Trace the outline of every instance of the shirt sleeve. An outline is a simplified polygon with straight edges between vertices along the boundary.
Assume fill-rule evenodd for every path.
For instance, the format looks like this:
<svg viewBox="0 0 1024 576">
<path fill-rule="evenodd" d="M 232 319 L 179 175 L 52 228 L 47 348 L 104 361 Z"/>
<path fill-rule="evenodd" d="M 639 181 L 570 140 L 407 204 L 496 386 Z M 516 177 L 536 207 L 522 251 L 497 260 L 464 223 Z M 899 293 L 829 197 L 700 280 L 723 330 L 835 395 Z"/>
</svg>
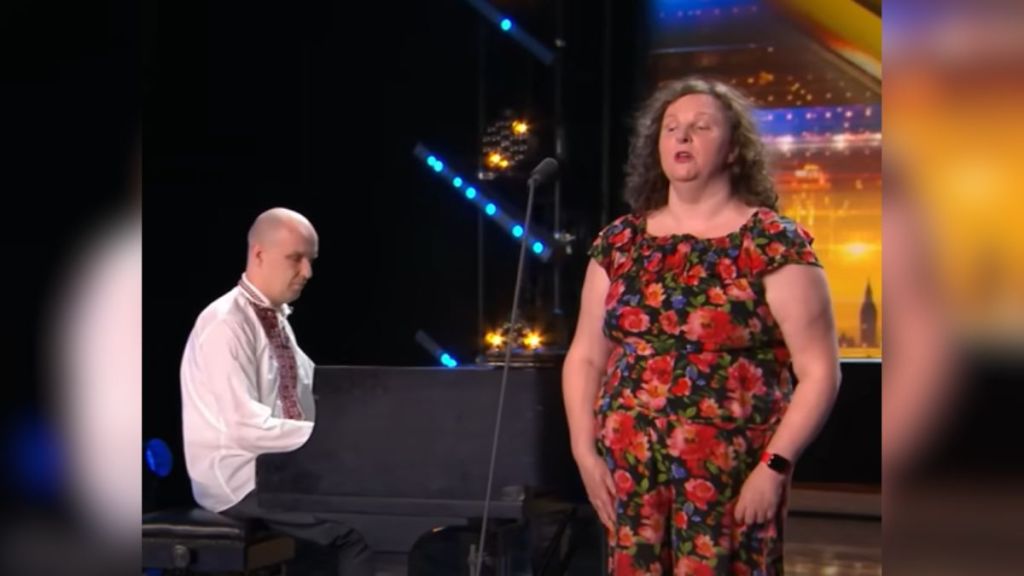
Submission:
<svg viewBox="0 0 1024 576">
<path fill-rule="evenodd" d="M 607 273 L 608 277 L 613 279 L 617 272 L 621 272 L 628 256 L 628 247 L 635 239 L 637 231 L 629 221 L 627 215 L 618 218 L 601 230 L 591 244 L 587 252 L 589 257 L 595 261 Z"/>
<path fill-rule="evenodd" d="M 227 323 L 218 323 L 208 329 L 197 345 L 193 364 L 190 368 L 198 374 L 190 380 L 204 387 L 197 403 L 237 447 L 255 453 L 287 452 L 299 448 L 308 440 L 313 428 L 313 422 L 279 418 L 272 416 L 272 409 L 258 400 L 257 373 L 260 365 L 254 352 L 255 344 L 242 330 Z"/>
<path fill-rule="evenodd" d="M 766 273 L 791 264 L 819 267 L 824 267 L 813 248 L 814 238 L 809 231 L 798 223 L 787 218 L 780 218 L 778 224 L 766 234 L 764 240 L 765 244 L 763 250 L 765 254 L 767 263 Z"/>
<path fill-rule="evenodd" d="M 606 235 L 602 232 L 595 239 L 588 250 L 588 254 L 610 277 L 611 269 L 611 248 L 608 243 Z"/>
</svg>

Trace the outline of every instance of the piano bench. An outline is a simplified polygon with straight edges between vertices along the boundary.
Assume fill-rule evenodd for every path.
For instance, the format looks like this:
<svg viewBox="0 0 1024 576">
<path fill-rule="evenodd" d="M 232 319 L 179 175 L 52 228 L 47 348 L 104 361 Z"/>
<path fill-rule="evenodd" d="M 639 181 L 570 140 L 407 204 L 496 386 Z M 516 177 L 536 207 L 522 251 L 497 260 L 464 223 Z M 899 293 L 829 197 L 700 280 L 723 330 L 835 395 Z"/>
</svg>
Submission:
<svg viewBox="0 0 1024 576">
<path fill-rule="evenodd" d="M 253 575 L 278 573 L 295 554 L 295 541 L 290 537 L 268 531 L 261 523 L 254 521 L 240 521 L 199 508 L 183 508 L 144 514 L 142 532 L 142 552 L 143 568 L 163 569 L 182 574 L 214 574 L 223 573 Z"/>
</svg>

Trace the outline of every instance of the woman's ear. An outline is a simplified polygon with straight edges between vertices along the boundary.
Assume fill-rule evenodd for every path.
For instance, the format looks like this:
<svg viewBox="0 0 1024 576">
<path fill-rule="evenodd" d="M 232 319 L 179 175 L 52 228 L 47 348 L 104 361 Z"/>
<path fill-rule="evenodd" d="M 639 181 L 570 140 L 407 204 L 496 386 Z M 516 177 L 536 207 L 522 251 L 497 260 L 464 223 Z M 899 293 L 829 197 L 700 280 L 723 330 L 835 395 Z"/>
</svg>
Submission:
<svg viewBox="0 0 1024 576">
<path fill-rule="evenodd" d="M 736 162 L 739 156 L 739 148 L 733 148 L 727 157 L 726 166 L 731 172 L 735 174 L 739 174 L 741 170 L 741 166 Z"/>
<path fill-rule="evenodd" d="M 727 164 L 732 165 L 734 164 L 739 155 L 739 148 L 734 147 L 727 157 Z"/>
</svg>

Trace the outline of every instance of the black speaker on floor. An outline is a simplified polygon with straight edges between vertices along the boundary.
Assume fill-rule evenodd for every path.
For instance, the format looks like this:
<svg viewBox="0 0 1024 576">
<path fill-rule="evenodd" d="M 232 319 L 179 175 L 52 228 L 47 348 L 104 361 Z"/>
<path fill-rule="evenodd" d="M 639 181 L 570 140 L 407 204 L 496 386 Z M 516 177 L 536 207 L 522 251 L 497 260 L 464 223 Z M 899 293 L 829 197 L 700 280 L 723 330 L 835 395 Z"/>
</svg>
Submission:
<svg viewBox="0 0 1024 576">
<path fill-rule="evenodd" d="M 592 513 L 573 512 L 553 514 L 526 524 L 510 522 L 490 526 L 481 576 L 597 576 L 605 574 L 605 562 L 603 529 Z M 479 540 L 479 526 L 458 526 L 438 529 L 420 537 L 409 552 L 407 576 L 470 576 L 470 562 Z"/>
</svg>

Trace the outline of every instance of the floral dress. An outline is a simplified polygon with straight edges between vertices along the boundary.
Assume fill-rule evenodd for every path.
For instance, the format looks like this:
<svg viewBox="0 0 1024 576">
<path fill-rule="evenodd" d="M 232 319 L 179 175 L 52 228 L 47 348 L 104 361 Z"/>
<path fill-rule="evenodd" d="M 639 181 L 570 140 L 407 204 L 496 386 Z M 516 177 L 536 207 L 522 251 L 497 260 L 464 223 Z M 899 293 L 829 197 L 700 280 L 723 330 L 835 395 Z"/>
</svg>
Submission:
<svg viewBox="0 0 1024 576">
<path fill-rule="evenodd" d="M 782 523 L 785 517 L 785 502 L 772 521 L 747 525 L 735 522 L 732 514 L 744 481 L 754 467 L 787 408 L 793 387 L 789 371 L 790 355 L 765 298 L 764 275 L 786 264 L 821 265 L 812 248 L 813 237 L 798 224 L 768 208 L 760 208 L 736 231 L 717 238 L 700 238 L 686 234 L 651 236 L 646 230 L 646 218 L 633 213 L 619 218 L 600 232 L 589 253 L 607 273 L 610 280 L 603 331 L 613 345 L 596 405 L 598 448 L 611 470 L 617 490 L 617 526 L 609 538 L 609 569 L 612 574 L 763 575 L 782 574 Z"/>
</svg>

